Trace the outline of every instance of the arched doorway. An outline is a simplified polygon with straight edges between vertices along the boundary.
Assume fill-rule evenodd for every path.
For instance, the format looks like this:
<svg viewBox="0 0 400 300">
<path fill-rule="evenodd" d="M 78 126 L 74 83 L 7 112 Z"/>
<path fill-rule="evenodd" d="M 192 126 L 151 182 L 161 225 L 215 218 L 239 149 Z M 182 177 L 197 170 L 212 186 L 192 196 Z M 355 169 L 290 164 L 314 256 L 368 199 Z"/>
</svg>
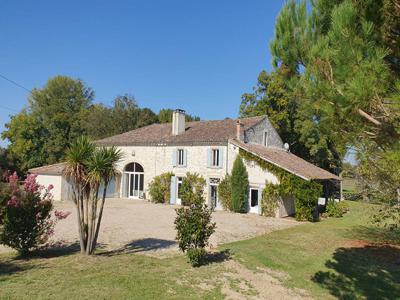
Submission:
<svg viewBox="0 0 400 300">
<path fill-rule="evenodd" d="M 126 165 L 124 169 L 125 190 L 125 194 L 128 198 L 143 199 L 144 197 L 144 170 L 142 166 L 139 164 L 134 162 Z"/>
</svg>

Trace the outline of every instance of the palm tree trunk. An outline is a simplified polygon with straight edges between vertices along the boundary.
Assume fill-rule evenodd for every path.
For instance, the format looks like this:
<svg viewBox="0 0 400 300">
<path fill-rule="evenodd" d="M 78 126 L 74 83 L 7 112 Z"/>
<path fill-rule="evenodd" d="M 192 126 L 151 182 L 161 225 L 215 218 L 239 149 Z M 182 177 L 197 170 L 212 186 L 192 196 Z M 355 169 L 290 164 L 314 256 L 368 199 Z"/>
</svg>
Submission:
<svg viewBox="0 0 400 300">
<path fill-rule="evenodd" d="M 97 216 L 97 208 L 98 194 L 99 186 L 95 186 L 95 192 L 92 197 L 91 214 L 89 232 L 87 247 L 86 252 L 88 255 L 92 254 L 94 250 L 93 247 L 93 241 L 94 235 L 95 223 Z"/>
<path fill-rule="evenodd" d="M 105 202 L 107 188 L 108 182 L 105 182 L 103 191 L 102 200 L 101 204 L 98 218 L 96 228 L 94 237 L 93 242 L 93 246 L 92 244 L 93 249 L 95 249 L 97 242 L 100 226 L 102 218 L 103 211 Z"/>
<path fill-rule="evenodd" d="M 84 234 L 83 229 L 83 225 L 81 221 L 80 200 L 80 193 L 76 191 L 76 189 L 75 188 L 73 192 L 74 194 L 74 202 L 76 207 L 77 213 L 78 225 L 78 229 L 80 245 L 81 253 L 83 254 L 85 251 Z"/>
</svg>

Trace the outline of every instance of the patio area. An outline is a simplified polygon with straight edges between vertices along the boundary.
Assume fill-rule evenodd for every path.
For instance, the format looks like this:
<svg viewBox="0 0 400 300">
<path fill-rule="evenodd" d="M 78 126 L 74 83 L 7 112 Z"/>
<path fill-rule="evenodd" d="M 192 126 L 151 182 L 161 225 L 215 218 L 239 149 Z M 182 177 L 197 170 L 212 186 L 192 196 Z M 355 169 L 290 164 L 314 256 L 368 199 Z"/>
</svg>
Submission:
<svg viewBox="0 0 400 300">
<path fill-rule="evenodd" d="M 175 240 L 176 232 L 174 226 L 174 220 L 176 216 L 175 209 L 180 206 L 175 206 L 151 203 L 143 200 L 119 199 L 108 199 L 106 203 L 98 241 L 102 249 L 109 251 L 119 251 L 135 253 L 142 253 L 148 255 L 161 257 L 175 255 L 179 249 Z M 210 247 L 214 248 L 221 244 L 250 238 L 273 231 L 295 226 L 299 223 L 290 218 L 280 219 L 268 218 L 254 214 L 236 214 L 223 211 L 215 211 L 212 218 L 217 224 L 216 232 L 211 236 Z M 78 234 L 75 208 L 73 202 L 56 202 L 55 206 L 57 210 L 70 211 L 71 215 L 66 219 L 59 222 L 56 226 L 53 241 L 65 244 L 72 244 L 78 242 Z M 0 245 L 0 252 L 11 251 Z"/>
</svg>

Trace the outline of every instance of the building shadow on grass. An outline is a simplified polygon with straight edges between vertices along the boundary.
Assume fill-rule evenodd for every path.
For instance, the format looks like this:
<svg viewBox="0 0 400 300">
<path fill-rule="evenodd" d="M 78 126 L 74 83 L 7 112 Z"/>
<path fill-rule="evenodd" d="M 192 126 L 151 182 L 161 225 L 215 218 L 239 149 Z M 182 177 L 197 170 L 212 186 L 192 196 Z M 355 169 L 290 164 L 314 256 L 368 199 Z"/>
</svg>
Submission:
<svg viewBox="0 0 400 300">
<path fill-rule="evenodd" d="M 118 249 L 99 253 L 98 255 L 111 256 L 121 254 L 125 254 L 138 253 L 152 251 L 167 249 L 172 247 L 176 245 L 176 241 L 153 238 L 145 238 L 143 239 L 135 240 L 129 243 Z"/>
<path fill-rule="evenodd" d="M 365 245 L 361 247 L 338 248 L 331 259 L 326 262 L 326 266 L 330 271 L 319 271 L 313 276 L 312 280 L 330 292 L 334 296 L 340 299 L 396 299 L 400 298 L 400 248 L 396 246 L 386 245 Z"/>
</svg>

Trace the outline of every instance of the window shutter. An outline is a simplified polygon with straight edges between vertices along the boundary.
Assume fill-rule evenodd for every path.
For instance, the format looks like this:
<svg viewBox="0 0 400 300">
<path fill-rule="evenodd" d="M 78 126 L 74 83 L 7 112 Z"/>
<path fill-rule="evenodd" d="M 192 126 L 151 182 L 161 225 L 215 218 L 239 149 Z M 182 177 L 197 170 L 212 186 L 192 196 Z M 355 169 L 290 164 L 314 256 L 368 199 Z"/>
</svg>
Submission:
<svg viewBox="0 0 400 300">
<path fill-rule="evenodd" d="M 172 165 L 174 168 L 177 164 L 177 150 L 175 149 L 173 149 L 172 154 Z"/>
<path fill-rule="evenodd" d="M 261 215 L 262 215 L 262 194 L 263 190 L 264 189 L 260 188 L 258 190 L 258 214 Z"/>
<path fill-rule="evenodd" d="M 212 152 L 210 148 L 208 148 L 207 151 L 207 167 L 211 167 L 212 156 Z"/>
<path fill-rule="evenodd" d="M 123 178 L 122 191 L 122 196 L 126 198 L 128 197 L 128 178 L 129 174 L 125 174 L 127 173 L 123 174 Z"/>
<path fill-rule="evenodd" d="M 187 149 L 182 150 L 184 151 L 183 154 L 184 152 L 183 162 L 183 166 L 186 167 L 187 165 Z"/>
<path fill-rule="evenodd" d="M 218 166 L 219 168 L 223 168 L 224 162 L 223 164 L 224 156 L 223 148 L 219 148 L 219 157 L 218 164 L 219 162 Z"/>
<path fill-rule="evenodd" d="M 172 176 L 171 178 L 170 193 L 170 204 L 175 204 L 176 202 L 176 176 Z"/>
</svg>

